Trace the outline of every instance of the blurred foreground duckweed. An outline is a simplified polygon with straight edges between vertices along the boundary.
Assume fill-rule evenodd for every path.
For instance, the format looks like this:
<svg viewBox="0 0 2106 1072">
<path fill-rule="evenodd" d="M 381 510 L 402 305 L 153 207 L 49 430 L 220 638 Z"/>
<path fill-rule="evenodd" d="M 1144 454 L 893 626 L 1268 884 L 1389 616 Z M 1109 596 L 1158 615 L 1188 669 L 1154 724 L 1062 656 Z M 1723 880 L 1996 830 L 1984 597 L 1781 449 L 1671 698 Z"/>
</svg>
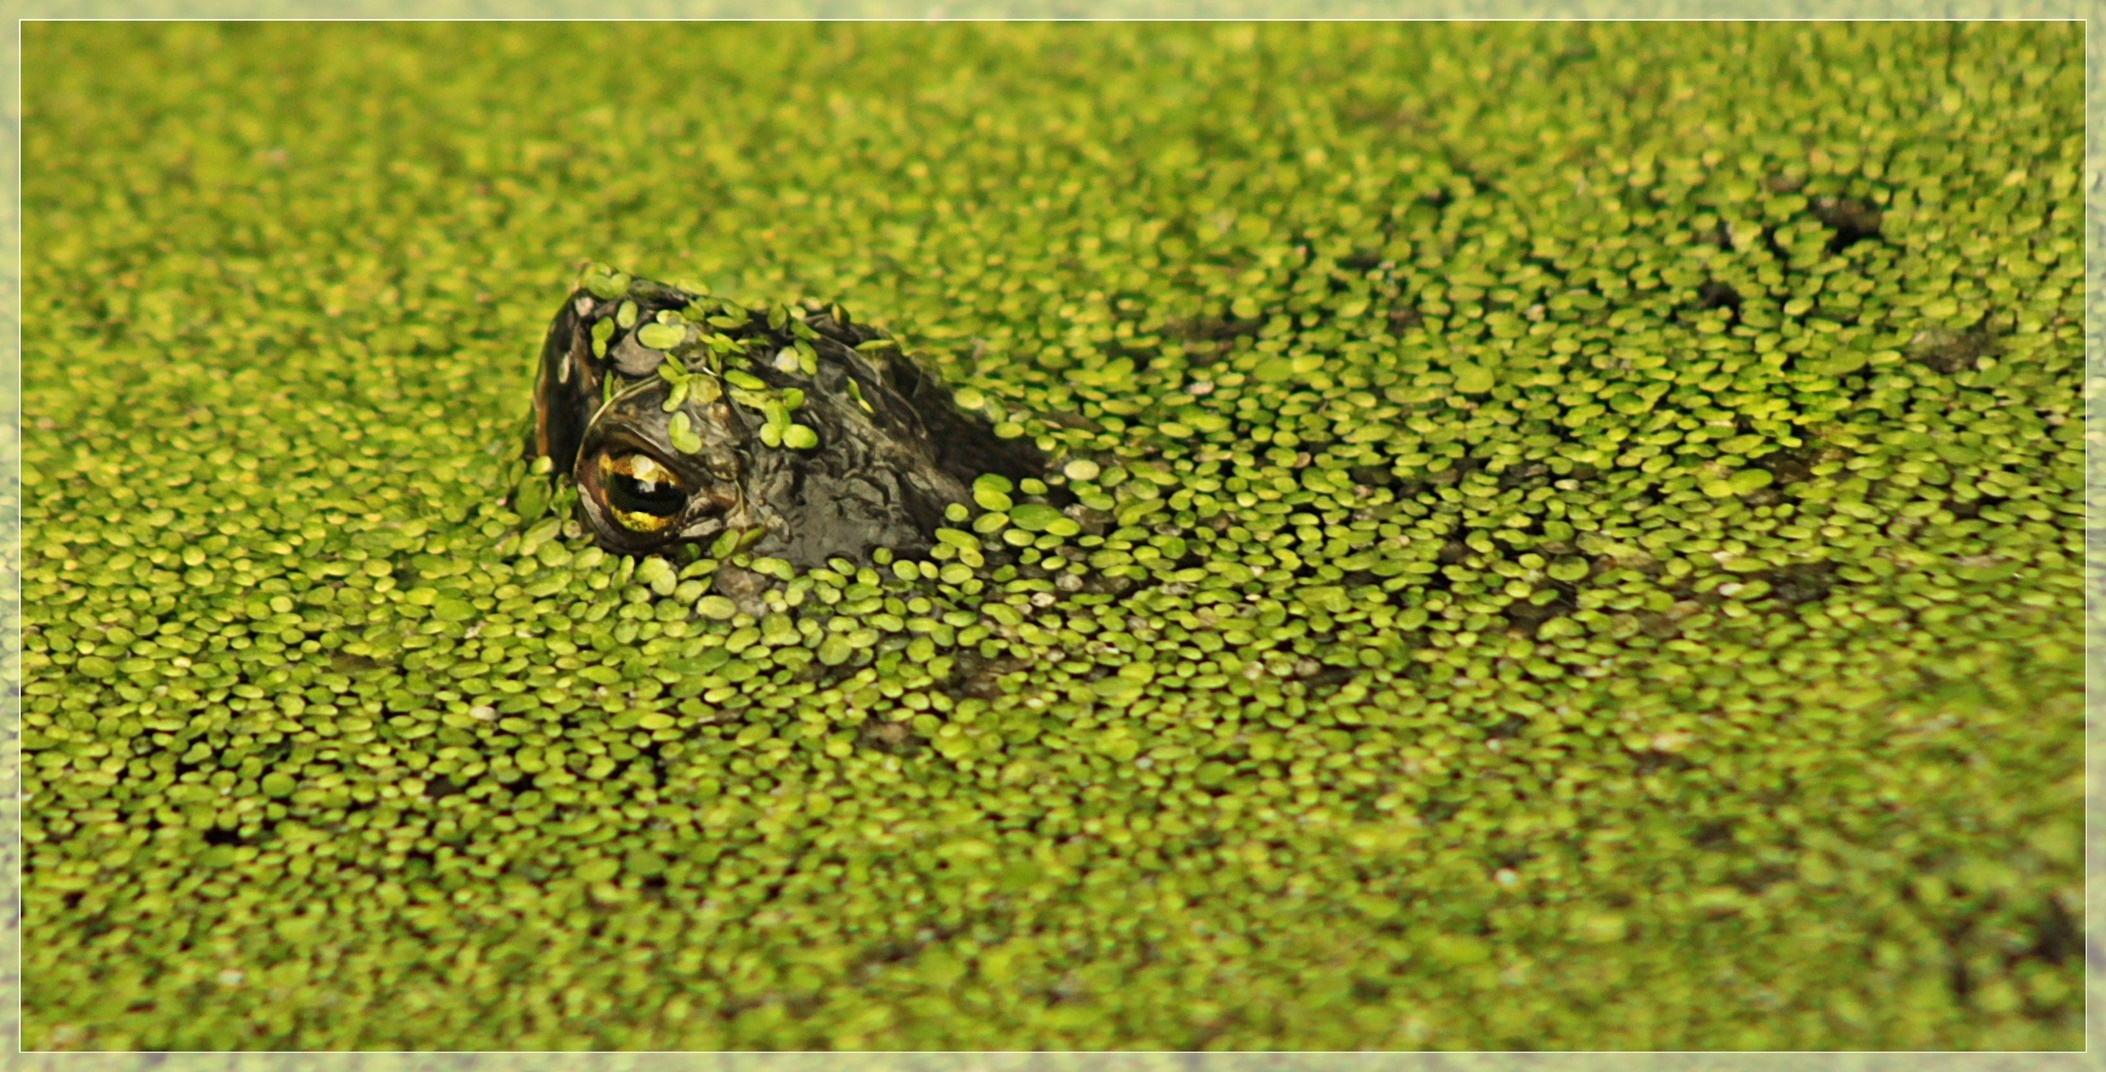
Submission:
<svg viewBox="0 0 2106 1072">
<path fill-rule="evenodd" d="M 1443 26 L 35 25 L 25 27 L 25 1048 L 341 1048 L 2068 1048 L 2080 1046 L 2081 30 L 2073 24 Z M 805 568 L 739 551 L 636 561 L 590 547 L 557 501 L 517 502 L 516 428 L 546 316 L 588 258 L 748 297 L 840 300 L 943 371 L 963 404 L 1052 458 L 1045 481 L 981 480 L 926 554 Z M 766 580 L 739 600 L 719 587 L 728 568 Z"/>
</svg>

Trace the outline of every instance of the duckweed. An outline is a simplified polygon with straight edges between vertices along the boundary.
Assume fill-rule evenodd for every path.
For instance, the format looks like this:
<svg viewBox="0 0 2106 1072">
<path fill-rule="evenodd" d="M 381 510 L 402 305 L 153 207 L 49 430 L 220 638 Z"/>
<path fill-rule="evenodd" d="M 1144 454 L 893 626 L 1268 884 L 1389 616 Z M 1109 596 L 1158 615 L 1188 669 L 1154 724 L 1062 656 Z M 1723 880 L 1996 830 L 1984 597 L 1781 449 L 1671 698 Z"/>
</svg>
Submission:
<svg viewBox="0 0 2106 1072">
<path fill-rule="evenodd" d="M 2081 1045 L 2081 31 L 2077 24 L 815 25 L 28 23 L 23 493 L 24 1039 L 27 1049 L 1174 1049 L 2073 1048 Z M 807 295 L 886 326 L 1010 436 L 1029 436 L 1056 461 L 1042 487 L 982 482 L 925 560 L 879 554 L 800 573 L 725 542 L 691 558 L 637 561 L 601 553 L 517 459 L 517 425 L 549 307 L 590 263 L 618 264 L 759 309 Z M 631 278 L 595 268 L 584 285 L 611 300 Z"/>
</svg>

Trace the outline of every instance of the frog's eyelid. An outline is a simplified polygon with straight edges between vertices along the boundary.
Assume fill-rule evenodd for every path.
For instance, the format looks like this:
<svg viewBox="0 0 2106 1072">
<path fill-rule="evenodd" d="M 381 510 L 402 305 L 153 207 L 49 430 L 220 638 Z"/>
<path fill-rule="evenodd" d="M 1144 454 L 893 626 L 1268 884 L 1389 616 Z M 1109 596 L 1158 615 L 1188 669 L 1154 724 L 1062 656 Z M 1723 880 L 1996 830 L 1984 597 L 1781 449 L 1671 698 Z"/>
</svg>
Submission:
<svg viewBox="0 0 2106 1072">
<path fill-rule="evenodd" d="M 617 391 L 606 399 L 587 422 L 584 434 L 579 438 L 582 443 L 606 412 L 616 404 L 650 387 L 656 378 L 646 378 L 635 382 Z"/>
</svg>

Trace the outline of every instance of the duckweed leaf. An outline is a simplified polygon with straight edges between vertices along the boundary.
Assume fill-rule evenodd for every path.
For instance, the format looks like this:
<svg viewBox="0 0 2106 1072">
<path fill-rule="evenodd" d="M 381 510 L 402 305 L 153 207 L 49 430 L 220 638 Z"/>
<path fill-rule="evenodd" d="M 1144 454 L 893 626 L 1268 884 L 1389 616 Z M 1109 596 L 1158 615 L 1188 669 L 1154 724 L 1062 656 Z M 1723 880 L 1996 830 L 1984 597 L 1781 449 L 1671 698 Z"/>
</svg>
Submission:
<svg viewBox="0 0 2106 1072">
<path fill-rule="evenodd" d="M 685 411 L 674 413 L 668 421 L 667 428 L 668 439 L 676 450 L 689 454 L 698 453 L 702 448 L 702 441 L 689 416 Z"/>
<path fill-rule="evenodd" d="M 1042 532 L 1062 520 L 1061 514 L 1055 508 L 1039 503 L 1023 503 L 1008 509 L 1012 522 L 1019 528 L 1029 532 Z"/>
<path fill-rule="evenodd" d="M 1466 394 L 1482 394 L 1490 391 L 1495 385 L 1497 381 L 1493 373 L 1482 366 L 1473 364 L 1461 364 L 1454 369 L 1455 385 L 1457 391 Z"/>
<path fill-rule="evenodd" d="M 687 330 L 684 325 L 671 325 L 655 322 L 645 325 L 637 331 L 637 340 L 646 347 L 662 351 L 669 350 L 678 345 L 687 337 Z"/>
</svg>

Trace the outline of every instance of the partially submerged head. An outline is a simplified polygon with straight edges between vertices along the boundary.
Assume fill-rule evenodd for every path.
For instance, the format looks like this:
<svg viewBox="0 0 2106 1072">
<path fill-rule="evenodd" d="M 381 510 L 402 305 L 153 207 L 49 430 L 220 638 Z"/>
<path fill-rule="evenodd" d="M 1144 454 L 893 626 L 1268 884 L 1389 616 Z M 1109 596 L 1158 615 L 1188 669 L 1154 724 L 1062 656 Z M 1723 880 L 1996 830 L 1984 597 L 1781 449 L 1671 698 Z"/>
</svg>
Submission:
<svg viewBox="0 0 2106 1072">
<path fill-rule="evenodd" d="M 947 505 L 967 498 L 972 478 L 987 471 L 1019 479 L 1040 474 L 1043 459 L 1027 441 L 999 439 L 985 420 L 957 409 L 947 388 L 877 331 L 853 323 L 837 308 L 747 308 L 683 288 L 595 268 L 565 302 L 548 331 L 536 385 L 533 454 L 549 457 L 555 476 L 576 482 L 581 520 L 610 551 L 642 555 L 684 542 L 735 545 L 811 568 L 837 555 L 860 559 L 880 545 L 908 553 L 926 549 Z"/>
</svg>

